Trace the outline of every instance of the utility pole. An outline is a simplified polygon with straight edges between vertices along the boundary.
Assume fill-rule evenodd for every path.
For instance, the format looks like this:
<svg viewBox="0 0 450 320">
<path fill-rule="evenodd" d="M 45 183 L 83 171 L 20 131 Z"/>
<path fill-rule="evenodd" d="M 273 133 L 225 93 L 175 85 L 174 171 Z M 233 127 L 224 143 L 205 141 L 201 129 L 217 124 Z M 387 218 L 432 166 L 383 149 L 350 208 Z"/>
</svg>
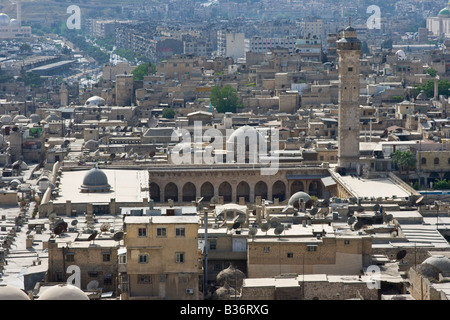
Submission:
<svg viewBox="0 0 450 320">
<path fill-rule="evenodd" d="M 206 299 L 208 291 L 207 288 L 207 267 L 208 241 L 208 209 L 204 210 L 204 219 L 205 229 L 204 248 L 204 286 L 203 290 L 204 300 Z"/>
</svg>

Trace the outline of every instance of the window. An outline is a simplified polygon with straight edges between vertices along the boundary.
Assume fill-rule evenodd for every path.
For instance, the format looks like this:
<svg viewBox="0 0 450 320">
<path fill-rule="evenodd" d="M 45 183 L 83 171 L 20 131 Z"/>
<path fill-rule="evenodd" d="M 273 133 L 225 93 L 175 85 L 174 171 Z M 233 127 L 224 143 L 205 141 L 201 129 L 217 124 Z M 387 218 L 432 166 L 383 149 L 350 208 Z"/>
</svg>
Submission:
<svg viewBox="0 0 450 320">
<path fill-rule="evenodd" d="M 104 277 L 103 281 L 104 285 L 112 285 L 112 274 L 105 274 Z"/>
<path fill-rule="evenodd" d="M 109 262 L 111 259 L 110 253 L 102 253 L 103 257 L 103 262 Z"/>
<path fill-rule="evenodd" d="M 265 253 L 269 253 L 270 251 L 270 247 L 264 247 L 263 252 Z"/>
<path fill-rule="evenodd" d="M 98 277 L 98 271 L 88 271 L 88 275 L 91 277 L 96 278 L 94 277 Z"/>
<path fill-rule="evenodd" d="M 143 254 L 139 255 L 139 263 L 148 263 L 148 255 L 146 254 Z"/>
<path fill-rule="evenodd" d="M 137 280 L 138 284 L 147 284 L 151 283 L 151 280 L 150 275 L 138 275 Z"/>
<path fill-rule="evenodd" d="M 423 165 L 427 165 L 426 164 L 427 161 L 425 157 L 424 156 L 421 160 L 421 164 Z"/>
<path fill-rule="evenodd" d="M 66 262 L 74 262 L 74 253 L 66 253 Z"/>
<path fill-rule="evenodd" d="M 184 263 L 184 253 L 180 252 L 176 252 L 175 257 L 175 262 L 178 263 Z"/>
<path fill-rule="evenodd" d="M 353 68 L 351 67 L 349 67 L 348 70 L 348 72 L 353 72 Z"/>
<path fill-rule="evenodd" d="M 157 228 L 157 237 L 166 237 L 167 235 L 166 228 Z"/>
<path fill-rule="evenodd" d="M 146 237 L 146 228 L 138 228 L 138 237 Z"/>
<path fill-rule="evenodd" d="M 288 252 L 287 254 L 287 258 L 293 258 L 293 252 Z"/>
<path fill-rule="evenodd" d="M 217 239 L 209 239 L 209 249 L 212 250 L 216 250 L 217 246 Z"/>
<path fill-rule="evenodd" d="M 435 165 L 439 164 L 439 158 L 436 157 L 434 160 L 434 163 Z"/>
<path fill-rule="evenodd" d="M 126 255 L 120 255 L 119 258 L 118 263 L 121 264 L 125 264 L 127 263 L 126 259 Z"/>
<path fill-rule="evenodd" d="M 350 244 L 350 240 L 344 240 L 344 245 L 349 245 Z"/>
<path fill-rule="evenodd" d="M 307 245 L 307 251 L 310 252 L 316 252 L 317 250 L 317 245 Z"/>
<path fill-rule="evenodd" d="M 185 228 L 176 228 L 175 231 L 176 237 L 185 237 Z"/>
</svg>

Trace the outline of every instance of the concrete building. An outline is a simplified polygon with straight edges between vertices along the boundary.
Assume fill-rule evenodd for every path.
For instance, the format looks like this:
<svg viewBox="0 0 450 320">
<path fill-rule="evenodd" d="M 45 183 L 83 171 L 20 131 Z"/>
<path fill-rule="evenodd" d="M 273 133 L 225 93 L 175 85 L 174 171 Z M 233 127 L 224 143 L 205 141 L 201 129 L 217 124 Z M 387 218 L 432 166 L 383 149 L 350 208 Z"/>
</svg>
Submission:
<svg viewBox="0 0 450 320">
<path fill-rule="evenodd" d="M 7 15 L 3 13 L 0 13 L 0 39 L 27 39 L 31 38 L 31 27 L 27 26 L 22 26 L 21 5 L 20 1 L 17 1 L 16 4 L 17 12 L 16 19 L 12 19 Z"/>
<path fill-rule="evenodd" d="M 443 36 L 447 38 L 450 36 L 450 2 L 449 2 L 447 7 L 446 7 L 439 11 L 438 16 L 434 17 L 430 17 L 426 19 L 426 26 L 428 30 L 429 31 L 435 36 Z"/>
</svg>

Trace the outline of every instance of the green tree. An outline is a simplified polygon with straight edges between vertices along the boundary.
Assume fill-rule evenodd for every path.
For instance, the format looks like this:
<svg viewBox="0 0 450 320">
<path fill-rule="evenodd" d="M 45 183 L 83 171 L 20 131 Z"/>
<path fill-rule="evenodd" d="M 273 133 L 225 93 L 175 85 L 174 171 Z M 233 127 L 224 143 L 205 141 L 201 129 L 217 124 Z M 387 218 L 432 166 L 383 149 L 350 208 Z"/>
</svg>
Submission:
<svg viewBox="0 0 450 320">
<path fill-rule="evenodd" d="M 430 98 L 434 96 L 434 80 L 430 80 L 425 83 L 425 84 L 417 86 L 417 88 L 419 92 L 422 90 L 425 92 L 426 96 Z M 447 79 L 442 79 L 438 81 L 438 94 L 441 95 L 447 96 L 449 95 L 450 83 Z"/>
<path fill-rule="evenodd" d="M 173 119 L 175 116 L 175 111 L 171 108 L 165 108 L 162 113 L 162 116 L 165 118 L 169 119 Z"/>
<path fill-rule="evenodd" d="M 409 174 L 410 170 L 415 168 L 417 160 L 415 155 L 413 152 L 409 151 L 402 151 L 398 150 L 393 154 L 392 161 L 394 163 L 398 166 L 400 178 L 402 175 L 402 169 L 406 169 L 406 176 L 407 182 L 409 182 Z"/>
<path fill-rule="evenodd" d="M 149 63 L 143 63 L 136 67 L 132 72 L 133 76 L 134 76 L 134 80 L 143 80 L 144 76 L 147 76 L 149 73 Z"/>
<path fill-rule="evenodd" d="M 437 190 L 443 190 L 448 189 L 450 184 L 449 183 L 446 179 L 442 179 L 444 180 L 439 180 L 434 182 L 433 184 L 433 188 Z"/>
<path fill-rule="evenodd" d="M 426 73 L 430 75 L 430 76 L 434 78 L 434 76 L 435 78 L 437 74 L 437 70 L 433 68 L 428 68 L 426 71 Z"/>
<path fill-rule="evenodd" d="M 217 111 L 220 113 L 231 112 L 235 113 L 237 110 L 237 108 L 242 108 L 238 101 L 237 91 L 230 85 L 226 85 L 220 89 L 218 86 L 213 87 L 210 94 L 210 99 L 211 103 L 215 106 Z"/>
<path fill-rule="evenodd" d="M 30 53 L 32 50 L 31 46 L 29 44 L 25 43 L 24 43 L 22 44 L 21 44 L 19 48 L 21 53 L 25 53 L 26 52 Z"/>
</svg>

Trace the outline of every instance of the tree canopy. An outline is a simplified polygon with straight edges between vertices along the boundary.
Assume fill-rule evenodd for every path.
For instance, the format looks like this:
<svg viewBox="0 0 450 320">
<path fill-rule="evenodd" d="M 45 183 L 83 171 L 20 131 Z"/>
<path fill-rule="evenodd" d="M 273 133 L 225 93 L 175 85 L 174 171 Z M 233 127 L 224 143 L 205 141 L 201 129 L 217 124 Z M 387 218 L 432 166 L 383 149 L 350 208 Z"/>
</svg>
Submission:
<svg viewBox="0 0 450 320">
<path fill-rule="evenodd" d="M 147 76 L 149 73 L 149 63 L 143 63 L 136 67 L 132 72 L 133 76 L 134 76 L 134 80 L 143 80 L 144 76 Z"/>
<path fill-rule="evenodd" d="M 400 177 L 402 173 L 402 169 L 406 169 L 407 177 L 408 182 L 409 180 L 409 172 L 410 170 L 415 168 L 417 160 L 415 154 L 410 151 L 406 151 L 396 150 L 392 157 L 392 162 L 396 164 L 398 167 L 400 175 Z"/>
<path fill-rule="evenodd" d="M 162 117 L 169 119 L 173 119 L 175 116 L 175 111 L 171 108 L 165 108 L 162 113 Z"/>
<path fill-rule="evenodd" d="M 419 91 L 419 93 L 422 89 L 426 95 L 426 96 L 430 98 L 434 96 L 434 80 L 428 80 L 425 84 L 417 86 L 417 88 Z M 450 83 L 447 79 L 442 79 L 438 81 L 438 94 L 441 95 L 448 96 L 450 92 L 449 90 L 450 88 Z"/>
<path fill-rule="evenodd" d="M 242 105 L 238 101 L 237 91 L 230 85 L 226 85 L 220 89 L 218 86 L 214 86 L 211 91 L 210 96 L 210 100 L 212 104 L 216 109 L 220 113 L 231 112 L 235 113 L 238 108 L 242 108 Z"/>
</svg>

